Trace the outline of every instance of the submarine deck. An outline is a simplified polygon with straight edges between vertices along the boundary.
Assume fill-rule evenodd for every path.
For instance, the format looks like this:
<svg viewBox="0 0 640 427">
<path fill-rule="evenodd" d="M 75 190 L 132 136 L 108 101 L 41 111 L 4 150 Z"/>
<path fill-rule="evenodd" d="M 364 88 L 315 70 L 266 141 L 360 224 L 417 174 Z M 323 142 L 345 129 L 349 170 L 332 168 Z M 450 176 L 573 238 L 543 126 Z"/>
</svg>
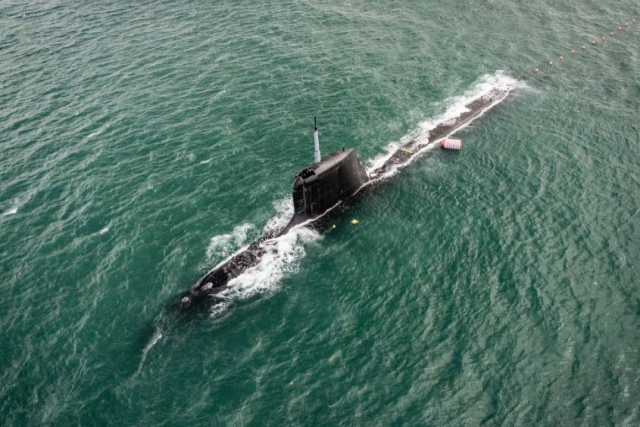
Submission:
<svg viewBox="0 0 640 427">
<path fill-rule="evenodd" d="M 291 223 L 283 228 L 267 233 L 247 247 L 232 256 L 217 266 L 202 278 L 189 290 L 180 295 L 178 304 L 183 308 L 194 305 L 199 306 L 208 301 L 214 301 L 217 294 L 227 288 L 230 280 L 238 276 L 245 270 L 258 264 L 261 258 L 266 253 L 263 243 L 267 240 L 275 238 L 287 232 L 291 227 Z M 370 180 L 360 187 L 373 188 L 369 185 L 387 176 L 386 173 L 408 164 L 413 157 L 419 154 L 421 150 L 445 137 L 451 136 L 482 115 L 488 110 L 502 101 L 509 95 L 510 90 L 495 90 L 465 105 L 466 111 L 457 117 L 438 125 L 429 132 L 428 142 L 412 140 L 398 148 L 381 167 L 377 168 L 369 174 Z M 318 175 L 345 160 L 354 149 L 349 149 L 330 154 L 319 162 L 311 165 L 306 169 Z M 307 222 L 308 226 L 317 226 L 321 224 L 325 215 L 333 209 L 330 209 Z M 357 190 L 355 194 L 364 193 Z M 351 195 L 350 200 L 356 198 Z"/>
</svg>

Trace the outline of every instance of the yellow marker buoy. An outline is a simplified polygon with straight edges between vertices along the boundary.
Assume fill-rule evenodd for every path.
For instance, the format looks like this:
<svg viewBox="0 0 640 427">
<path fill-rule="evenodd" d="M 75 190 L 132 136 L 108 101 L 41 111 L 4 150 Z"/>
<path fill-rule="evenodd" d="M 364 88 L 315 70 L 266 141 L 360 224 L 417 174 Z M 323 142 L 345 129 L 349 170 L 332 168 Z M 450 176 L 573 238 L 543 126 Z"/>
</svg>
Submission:
<svg viewBox="0 0 640 427">
<path fill-rule="evenodd" d="M 352 225 L 357 225 L 359 221 L 356 219 L 352 219 L 351 222 Z"/>
</svg>

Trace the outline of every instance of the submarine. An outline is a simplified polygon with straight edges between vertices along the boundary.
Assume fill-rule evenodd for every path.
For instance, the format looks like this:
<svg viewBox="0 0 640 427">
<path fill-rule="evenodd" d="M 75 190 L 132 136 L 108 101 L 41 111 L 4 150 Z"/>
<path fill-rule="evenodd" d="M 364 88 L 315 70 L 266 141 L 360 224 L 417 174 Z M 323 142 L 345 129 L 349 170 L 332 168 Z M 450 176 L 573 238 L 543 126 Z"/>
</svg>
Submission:
<svg viewBox="0 0 640 427">
<path fill-rule="evenodd" d="M 314 163 L 301 170 L 295 177 L 292 186 L 292 194 L 294 210 L 293 216 L 284 227 L 268 232 L 246 247 L 217 265 L 188 290 L 178 295 L 174 303 L 179 309 L 187 311 L 211 306 L 224 300 L 220 293 L 232 286 L 230 282 L 248 269 L 257 265 L 266 251 L 264 244 L 269 240 L 277 238 L 289 232 L 292 228 L 300 226 L 320 228 L 325 222 L 365 196 L 380 182 L 411 162 L 415 156 L 422 154 L 426 149 L 461 130 L 507 97 L 513 88 L 496 88 L 464 105 L 464 111 L 458 116 L 439 124 L 429 131 L 428 140 L 411 140 L 397 148 L 381 166 L 367 173 L 354 148 L 340 150 L 322 158 L 320 150 L 317 123 L 314 117 Z"/>
</svg>

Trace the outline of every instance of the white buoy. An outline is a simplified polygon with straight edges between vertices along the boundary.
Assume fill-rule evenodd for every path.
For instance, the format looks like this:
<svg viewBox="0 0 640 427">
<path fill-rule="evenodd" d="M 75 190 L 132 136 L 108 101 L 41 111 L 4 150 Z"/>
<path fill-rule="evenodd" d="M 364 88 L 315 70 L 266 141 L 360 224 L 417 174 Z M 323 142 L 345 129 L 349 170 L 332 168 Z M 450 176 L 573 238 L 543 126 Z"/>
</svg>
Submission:
<svg viewBox="0 0 640 427">
<path fill-rule="evenodd" d="M 317 126 L 316 118 L 314 115 L 314 149 L 315 147 L 314 154 L 314 159 L 315 163 L 319 163 L 321 160 L 321 155 L 319 143 L 319 138 Z"/>
<path fill-rule="evenodd" d="M 442 149 L 455 150 L 461 150 L 462 146 L 462 141 L 458 139 L 448 139 L 446 138 L 441 140 L 441 144 L 440 145 Z"/>
</svg>

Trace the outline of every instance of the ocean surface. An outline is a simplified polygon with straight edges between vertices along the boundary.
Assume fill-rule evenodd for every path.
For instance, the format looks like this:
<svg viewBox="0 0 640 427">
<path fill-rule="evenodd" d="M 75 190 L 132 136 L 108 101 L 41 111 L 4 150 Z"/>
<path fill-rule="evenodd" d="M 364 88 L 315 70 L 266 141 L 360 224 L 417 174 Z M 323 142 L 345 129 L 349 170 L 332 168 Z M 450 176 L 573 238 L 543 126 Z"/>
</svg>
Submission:
<svg viewBox="0 0 640 427">
<path fill-rule="evenodd" d="M 638 1 L 405 1 L 197 0 L 173 1 L 0 0 L 0 425 L 164 425 L 531 426 L 640 426 L 640 26 Z M 273 243 L 260 264 L 235 280 L 224 304 L 189 320 L 171 315 L 170 302 L 223 260 L 290 217 L 293 176 L 313 161 L 313 115 L 317 115 L 323 154 L 353 146 L 370 171 L 400 144 L 413 138 L 428 140 L 429 129 L 461 111 L 460 105 L 505 84 L 514 89 L 508 98 L 456 135 L 465 143 L 460 153 L 431 149 L 381 183 L 373 194 L 344 213 L 331 228 L 300 228 Z"/>
</svg>

